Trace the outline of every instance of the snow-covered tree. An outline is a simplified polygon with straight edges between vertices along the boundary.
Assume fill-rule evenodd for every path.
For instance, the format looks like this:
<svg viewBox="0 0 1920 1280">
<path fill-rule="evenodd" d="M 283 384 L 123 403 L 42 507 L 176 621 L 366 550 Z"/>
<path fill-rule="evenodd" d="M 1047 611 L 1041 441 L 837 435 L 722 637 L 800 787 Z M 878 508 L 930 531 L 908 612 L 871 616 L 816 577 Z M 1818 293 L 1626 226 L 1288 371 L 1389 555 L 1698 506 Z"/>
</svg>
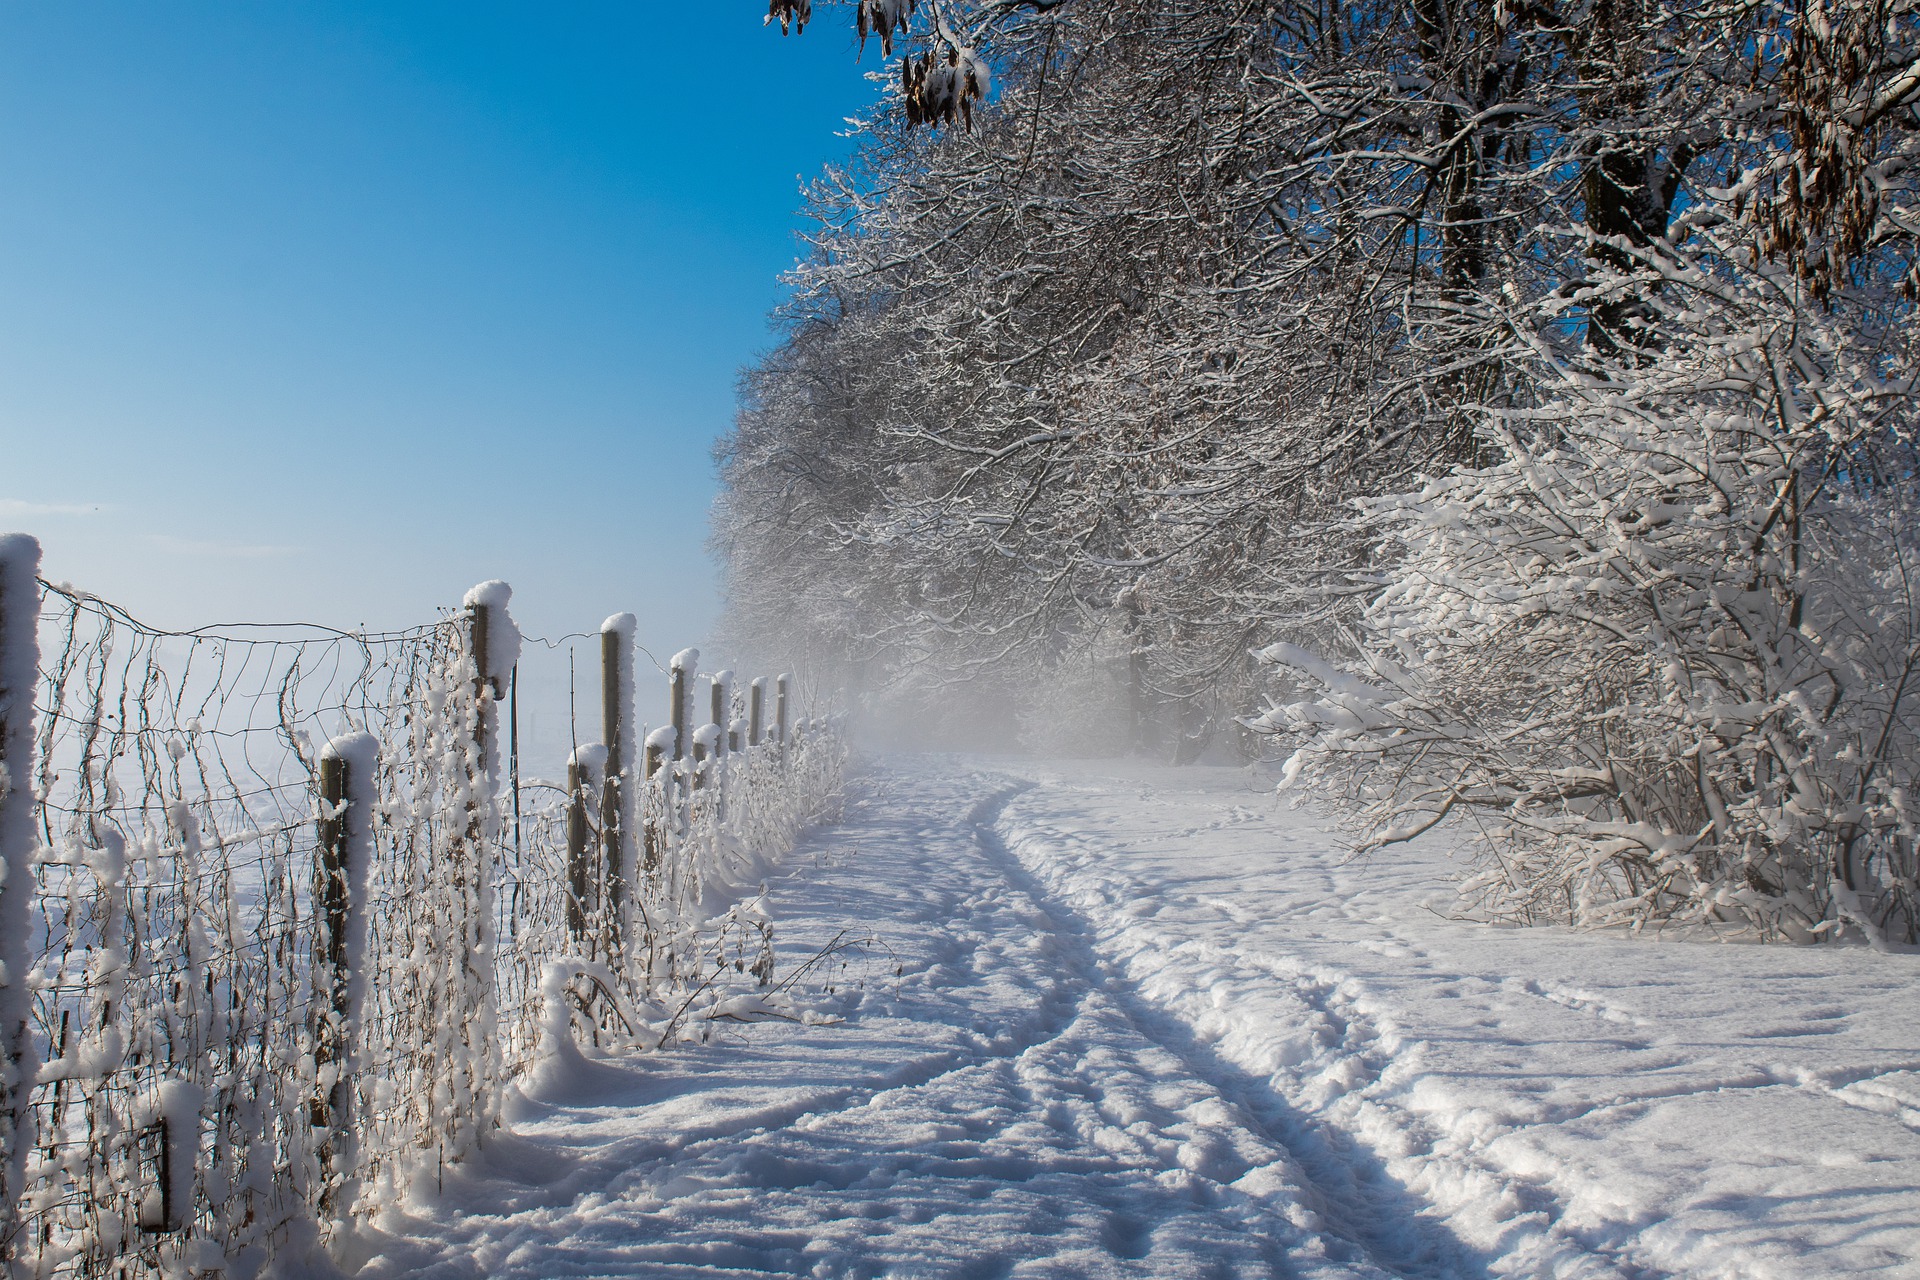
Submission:
<svg viewBox="0 0 1920 1280">
<path fill-rule="evenodd" d="M 1553 307 L 1518 323 L 1534 385 L 1526 407 L 1489 407 L 1481 427 L 1498 462 L 1453 470 L 1411 491 L 1364 503 L 1361 527 L 1384 540 L 1380 589 L 1359 620 L 1342 663 L 1283 642 L 1261 655 L 1294 675 L 1305 694 L 1273 705 L 1254 726 L 1298 741 L 1289 779 L 1360 804 L 1363 848 L 1405 841 L 1457 814 L 1474 822 L 1483 859 L 1468 889 L 1498 916 L 1597 922 L 1684 919 L 1730 922 L 1801 941 L 1843 924 L 1878 943 L 1920 941 L 1913 788 L 1920 779 L 1920 455 L 1913 449 L 1915 370 L 1902 339 L 1820 306 L 1791 269 L 1767 266 L 1721 236 L 1734 227 L 1705 207 L 1690 217 L 1693 244 L 1723 250 L 1719 262 L 1663 247 L 1640 255 L 1643 308 L 1635 353 L 1596 358 L 1552 342 Z"/>
<path fill-rule="evenodd" d="M 1859 642 L 1889 643 L 1904 543 L 1859 541 L 1898 524 L 1913 261 L 1920 17 L 1909 0 L 1616 0 L 1582 6 L 1467 0 L 1332 5 L 1295 0 L 1082 0 L 1040 5 L 944 4 L 942 18 L 994 68 L 999 89 L 970 131 L 914 129 L 896 99 L 860 126 L 856 160 L 812 188 L 815 251 L 795 273 L 780 346 L 748 375 L 737 429 L 724 444 L 716 543 L 728 559 L 732 624 L 770 648 L 848 664 L 896 688 L 971 681 L 1015 700 L 1061 655 L 1125 627 L 1151 744 L 1174 755 L 1248 710 L 1256 678 L 1247 653 L 1283 643 L 1367 668 L 1375 656 L 1424 678 L 1378 630 L 1418 597 L 1401 572 L 1447 578 L 1442 556 L 1470 556 L 1476 580 L 1501 561 L 1488 530 L 1430 545 L 1412 532 L 1461 485 L 1518 486 L 1549 471 L 1625 495 L 1676 482 L 1658 459 L 1720 457 L 1735 427 L 1789 411 L 1807 414 L 1826 453 L 1739 427 L 1749 479 L 1726 472 L 1725 542 L 1766 492 L 1768 451 L 1823 471 L 1794 480 L 1791 525 L 1866 580 L 1832 591 L 1797 568 L 1775 584 L 1769 545 L 1670 544 L 1695 577 L 1713 574 L 1874 622 Z M 1899 933 L 1884 822 L 1838 862 L 1810 835 L 1856 908 L 1816 886 L 1795 904 L 1764 853 L 1732 853 L 1732 826 L 1772 804 L 1720 788 L 1728 814 L 1699 847 L 1751 871 L 1752 902 L 1714 908 L 1784 934 L 1818 929 L 1843 908 Z M 1546 696 L 1576 696 L 1511 646 L 1472 650 L 1475 677 L 1440 687 L 1492 723 Z M 1526 910 L 1597 917 L 1554 878 L 1558 846 L 1513 883 L 1545 885 Z M 1658 608 L 1686 644 L 1721 644 L 1719 616 L 1689 595 L 1691 614 Z M 1905 660 L 1853 652 L 1848 716 Z M 1672 881 L 1632 909 L 1645 918 L 1692 911 L 1709 891 Z M 1891 731 L 1865 789 L 1892 784 L 1904 731 Z M 1650 825 L 1701 831 L 1676 799 Z M 1316 769 L 1357 783 L 1324 736 Z M 1878 890 L 1845 887 L 1868 862 Z M 1435 647 L 1460 617 L 1430 618 Z M 1731 882 L 1702 863 L 1700 885 Z"/>
</svg>

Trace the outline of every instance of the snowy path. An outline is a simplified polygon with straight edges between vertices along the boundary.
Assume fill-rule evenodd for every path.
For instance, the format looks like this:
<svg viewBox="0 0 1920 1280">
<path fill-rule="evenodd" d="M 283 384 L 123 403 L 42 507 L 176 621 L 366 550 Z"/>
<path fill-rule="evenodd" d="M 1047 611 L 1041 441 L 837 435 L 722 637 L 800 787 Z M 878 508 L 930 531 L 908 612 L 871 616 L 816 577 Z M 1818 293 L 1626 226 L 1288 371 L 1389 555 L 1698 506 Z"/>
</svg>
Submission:
<svg viewBox="0 0 1920 1280">
<path fill-rule="evenodd" d="M 1431 860 L 1343 866 L 1327 834 L 1225 771 L 997 772 L 931 762 L 875 779 L 841 825 L 808 843 L 775 889 L 786 968 L 844 930 L 881 937 L 837 977 L 838 1026 L 753 1025 L 711 1045 L 613 1063 L 525 1105 L 486 1159 L 381 1222 L 391 1234 L 361 1276 L 1288 1276 L 1920 1276 L 1920 961 L 1843 952 L 1664 943 L 1465 927 L 1419 909 L 1438 883 Z"/>
</svg>

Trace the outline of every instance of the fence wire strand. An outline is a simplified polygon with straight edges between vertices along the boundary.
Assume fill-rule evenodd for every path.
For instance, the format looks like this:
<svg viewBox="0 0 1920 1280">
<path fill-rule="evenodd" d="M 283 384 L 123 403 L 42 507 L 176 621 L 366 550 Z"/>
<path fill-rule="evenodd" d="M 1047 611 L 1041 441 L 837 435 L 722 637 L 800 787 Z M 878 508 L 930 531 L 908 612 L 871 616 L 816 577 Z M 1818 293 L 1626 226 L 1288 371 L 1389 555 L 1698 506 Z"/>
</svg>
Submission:
<svg viewBox="0 0 1920 1280">
<path fill-rule="evenodd" d="M 33 783 L 38 838 L 29 1050 L 34 1062 L 26 1186 L 0 1257 L 28 1276 L 257 1275 L 275 1258 L 329 1244 L 387 1196 L 471 1153 L 496 1125 L 505 1084 L 563 1036 L 645 1047 L 673 1034 L 683 1010 L 721 968 L 770 981 L 770 925 L 736 906 L 837 792 L 845 750 L 825 722 L 801 721 L 789 740 L 667 765 L 632 782 L 645 862 L 623 870 L 633 890 L 616 900 L 601 890 L 617 849 L 571 810 L 600 814 L 599 791 L 518 787 L 517 726 L 500 715 L 512 674 L 482 676 L 471 613 L 396 632 L 349 632 L 309 625 L 157 630 L 102 599 L 43 581 Z M 378 741 L 367 874 L 365 952 L 352 958 L 360 1025 L 343 1027 L 318 819 L 338 816 L 319 799 L 322 751 L 350 732 Z M 582 858 L 603 868 L 593 892 L 582 891 Z M 345 1033 L 358 1051 L 343 1057 L 322 1046 Z"/>
</svg>

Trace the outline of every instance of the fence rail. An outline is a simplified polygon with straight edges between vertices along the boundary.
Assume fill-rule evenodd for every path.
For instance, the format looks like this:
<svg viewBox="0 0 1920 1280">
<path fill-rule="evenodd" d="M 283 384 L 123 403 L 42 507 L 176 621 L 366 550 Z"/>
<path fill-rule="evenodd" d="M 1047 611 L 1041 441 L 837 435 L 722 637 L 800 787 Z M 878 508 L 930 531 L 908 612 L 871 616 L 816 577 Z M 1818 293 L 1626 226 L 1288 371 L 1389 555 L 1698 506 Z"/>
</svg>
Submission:
<svg viewBox="0 0 1920 1280">
<path fill-rule="evenodd" d="M 500 720 L 520 648 L 505 584 L 484 584 L 438 623 L 384 634 L 281 627 L 159 632 L 100 599 L 37 580 L 38 545 L 19 535 L 0 538 L 0 1275 L 258 1274 L 272 1259 L 337 1244 L 386 1192 L 440 1172 L 487 1140 L 509 1079 L 578 1039 L 652 1045 L 670 1025 L 662 1020 L 758 943 L 743 980 L 770 977 L 765 922 L 737 904 L 836 794 L 845 752 L 829 721 L 792 718 L 790 681 L 779 678 L 775 729 L 766 727 L 763 681 L 741 701 L 727 672 L 709 680 L 707 706 L 696 715 L 697 654 L 679 654 L 671 671 L 672 724 L 645 736 L 634 725 L 633 618 L 618 614 L 601 629 L 604 743 L 577 748 L 563 790 L 526 803 Z"/>
</svg>

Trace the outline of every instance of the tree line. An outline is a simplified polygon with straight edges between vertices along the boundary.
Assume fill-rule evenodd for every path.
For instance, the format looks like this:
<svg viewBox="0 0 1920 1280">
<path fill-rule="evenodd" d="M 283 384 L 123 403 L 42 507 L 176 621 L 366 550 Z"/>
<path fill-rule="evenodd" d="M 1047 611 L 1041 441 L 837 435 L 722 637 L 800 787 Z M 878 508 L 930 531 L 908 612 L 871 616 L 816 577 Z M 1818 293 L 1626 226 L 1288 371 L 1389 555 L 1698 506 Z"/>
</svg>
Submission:
<svg viewBox="0 0 1920 1280">
<path fill-rule="evenodd" d="M 1017 711 L 1041 746 L 1068 733 L 1187 759 L 1220 742 L 1286 756 L 1292 785 L 1332 795 L 1374 848 L 1465 816 L 1480 835 L 1476 901 L 1504 918 L 1723 922 L 1802 940 L 1852 930 L 1885 943 L 1913 940 L 1920 909 L 1909 801 L 1920 731 L 1912 706 L 1920 623 L 1911 588 L 1918 39 L 1911 0 L 1411 0 L 1079 0 L 888 3 L 855 19 L 903 46 L 887 100 L 858 124 L 855 157 L 810 186 L 811 251 L 793 274 L 776 347 L 745 375 L 736 429 L 723 441 L 715 539 L 729 566 L 729 620 L 742 638 L 891 687 L 922 723 L 955 706 Z M 964 118 L 915 105 L 916 66 L 970 89 Z"/>
</svg>

